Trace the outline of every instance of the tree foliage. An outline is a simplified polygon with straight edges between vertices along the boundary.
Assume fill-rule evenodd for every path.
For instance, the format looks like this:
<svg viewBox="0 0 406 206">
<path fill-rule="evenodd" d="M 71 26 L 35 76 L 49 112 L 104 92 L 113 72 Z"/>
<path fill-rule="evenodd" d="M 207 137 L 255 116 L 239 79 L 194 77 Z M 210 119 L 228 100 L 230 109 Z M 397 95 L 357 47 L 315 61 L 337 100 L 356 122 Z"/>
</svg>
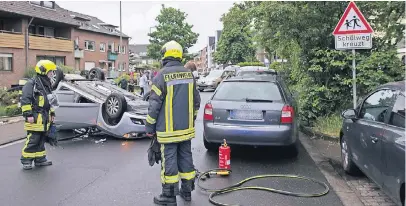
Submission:
<svg viewBox="0 0 406 206">
<path fill-rule="evenodd" d="M 230 9 L 228 13 L 224 14 L 221 19 L 223 23 L 223 29 L 222 34 L 219 40 L 216 53 L 214 54 L 214 58 L 216 62 L 223 64 L 230 62 L 234 64 L 241 62 L 254 60 L 255 52 L 255 48 L 252 41 L 251 20 L 250 16 L 249 9 L 244 6 L 244 4 L 234 4 L 234 6 Z"/>
<path fill-rule="evenodd" d="M 334 37 L 332 33 L 349 2 L 326 1 L 322 2 L 285 2 L 267 1 L 252 5 L 248 5 L 248 9 L 255 26 L 256 32 L 255 40 L 268 52 L 288 60 L 287 64 L 270 65 L 282 71 L 290 85 L 293 92 L 297 94 L 299 105 L 299 112 L 301 117 L 308 122 L 313 122 L 317 117 L 328 115 L 352 105 L 352 56 L 351 51 L 337 51 L 334 47 Z M 358 6 L 370 23 L 375 32 L 373 40 L 373 48 L 369 50 L 357 50 L 356 62 L 357 74 L 357 95 L 361 97 L 380 84 L 404 79 L 404 70 L 399 59 L 396 55 L 395 45 L 402 39 L 405 26 L 401 21 L 405 14 L 404 2 L 358 2 Z"/>
<path fill-rule="evenodd" d="M 186 54 L 188 49 L 194 45 L 197 41 L 199 34 L 192 32 L 193 25 L 186 23 L 187 14 L 178 9 L 170 7 L 166 8 L 163 4 L 159 15 L 155 19 L 158 23 L 155 30 L 149 34 L 150 40 L 150 45 L 148 45 L 148 56 L 154 59 L 159 59 L 163 56 L 159 53 L 162 47 L 166 42 L 173 40 L 181 44 L 184 50 L 184 54 Z"/>
</svg>

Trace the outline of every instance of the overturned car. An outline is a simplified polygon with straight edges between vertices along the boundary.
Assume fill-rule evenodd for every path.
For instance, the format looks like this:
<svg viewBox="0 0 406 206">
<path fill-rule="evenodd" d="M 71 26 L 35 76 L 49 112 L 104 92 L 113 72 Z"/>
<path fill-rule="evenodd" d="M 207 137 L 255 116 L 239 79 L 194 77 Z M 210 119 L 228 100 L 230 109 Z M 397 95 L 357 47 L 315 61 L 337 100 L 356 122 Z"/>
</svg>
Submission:
<svg viewBox="0 0 406 206">
<path fill-rule="evenodd" d="M 106 134 L 118 138 L 140 138 L 145 137 L 145 123 L 148 107 L 148 102 L 144 101 L 141 95 L 131 93 L 112 84 L 104 78 L 104 73 L 98 68 L 92 68 L 85 76 L 74 74 L 65 74 L 59 69 L 55 71 L 51 81 L 53 89 L 53 93 L 57 97 L 58 105 L 55 109 L 56 116 L 54 122 L 57 128 L 60 138 L 62 139 L 84 135 L 91 135 L 97 133 Z"/>
</svg>

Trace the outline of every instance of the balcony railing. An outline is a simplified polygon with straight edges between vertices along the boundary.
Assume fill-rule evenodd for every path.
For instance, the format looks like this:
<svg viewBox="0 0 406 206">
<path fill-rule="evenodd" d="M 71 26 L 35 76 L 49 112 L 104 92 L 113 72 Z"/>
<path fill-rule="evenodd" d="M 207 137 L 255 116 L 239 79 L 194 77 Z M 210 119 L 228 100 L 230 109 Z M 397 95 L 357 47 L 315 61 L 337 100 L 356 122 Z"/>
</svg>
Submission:
<svg viewBox="0 0 406 206">
<path fill-rule="evenodd" d="M 110 51 L 108 51 L 108 60 L 111 61 L 116 61 L 117 59 L 118 54 L 114 52 Z"/>
<path fill-rule="evenodd" d="M 58 38 L 45 37 L 30 35 L 29 38 L 29 47 L 30 49 L 43 50 L 56 51 L 73 52 L 74 48 L 74 42 L 71 40 L 65 38 L 57 37 Z"/>
<path fill-rule="evenodd" d="M 25 46 L 24 35 L 21 33 L 8 31 L 0 30 L 0 48 L 18 48 L 22 49 L 26 47 Z"/>
</svg>

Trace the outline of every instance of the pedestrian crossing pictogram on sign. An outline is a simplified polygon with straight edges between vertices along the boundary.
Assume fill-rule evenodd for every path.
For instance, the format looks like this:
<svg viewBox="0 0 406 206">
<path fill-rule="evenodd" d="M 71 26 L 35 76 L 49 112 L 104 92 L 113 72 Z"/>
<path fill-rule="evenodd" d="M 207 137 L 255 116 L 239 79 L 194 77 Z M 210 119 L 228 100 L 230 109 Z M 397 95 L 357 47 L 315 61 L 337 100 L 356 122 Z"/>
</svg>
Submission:
<svg viewBox="0 0 406 206">
<path fill-rule="evenodd" d="M 354 34 L 369 34 L 373 33 L 373 30 L 367 21 L 354 2 L 350 2 L 335 29 L 333 33 L 333 35 Z"/>
</svg>

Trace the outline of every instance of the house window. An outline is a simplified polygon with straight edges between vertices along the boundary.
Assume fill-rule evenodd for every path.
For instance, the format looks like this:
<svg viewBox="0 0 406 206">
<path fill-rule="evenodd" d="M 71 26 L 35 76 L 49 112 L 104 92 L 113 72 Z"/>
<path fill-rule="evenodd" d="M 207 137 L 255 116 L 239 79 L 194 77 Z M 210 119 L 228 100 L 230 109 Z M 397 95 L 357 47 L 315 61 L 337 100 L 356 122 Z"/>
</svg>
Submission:
<svg viewBox="0 0 406 206">
<path fill-rule="evenodd" d="M 44 60 L 49 60 L 53 62 L 57 65 L 65 65 L 65 56 L 37 56 L 37 61 Z"/>
<path fill-rule="evenodd" d="M 4 54 L 0 53 L 0 71 L 12 71 L 12 59 L 13 55 L 11 54 Z"/>
<path fill-rule="evenodd" d="M 100 52 L 105 52 L 105 43 L 100 43 Z"/>
<path fill-rule="evenodd" d="M 125 54 L 126 50 L 125 51 L 125 46 L 121 46 L 120 52 L 121 54 Z"/>
<path fill-rule="evenodd" d="M 30 1 L 31 4 L 47 8 L 52 9 L 56 8 L 55 7 L 55 3 L 52 1 Z"/>
<path fill-rule="evenodd" d="M 95 42 L 93 41 L 85 41 L 85 50 L 94 51 L 95 47 Z"/>
</svg>

